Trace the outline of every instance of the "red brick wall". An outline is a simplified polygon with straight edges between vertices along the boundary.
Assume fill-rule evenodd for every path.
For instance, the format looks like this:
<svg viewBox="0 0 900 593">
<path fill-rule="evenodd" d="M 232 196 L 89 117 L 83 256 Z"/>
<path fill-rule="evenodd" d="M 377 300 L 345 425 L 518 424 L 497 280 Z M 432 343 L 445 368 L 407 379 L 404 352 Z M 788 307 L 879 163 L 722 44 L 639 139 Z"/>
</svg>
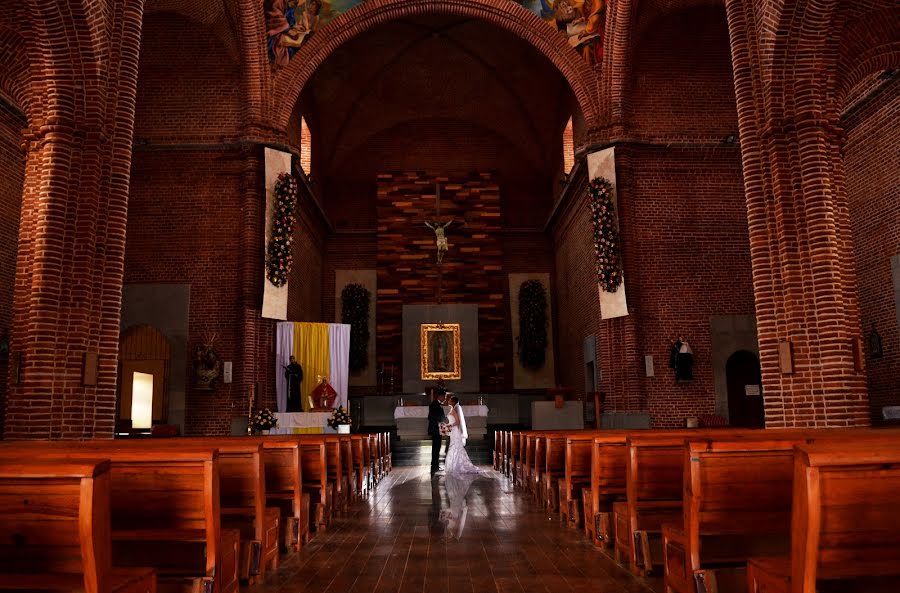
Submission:
<svg viewBox="0 0 900 593">
<path fill-rule="evenodd" d="M 13 289 L 15 277 L 20 215 L 25 170 L 21 131 L 26 125 L 25 120 L 17 114 L 13 114 L 10 108 L 0 100 L 0 339 L 8 340 L 10 336 L 13 312 Z M 2 432 L 5 409 L 8 369 L 8 354 L 0 354 L 0 416 L 0 436 Z"/>
<path fill-rule="evenodd" d="M 898 330 L 890 258 L 900 252 L 900 123 L 900 80 L 895 79 L 880 90 L 864 99 L 846 114 L 843 121 L 847 135 L 844 156 L 856 262 L 863 336 L 868 337 L 874 325 L 882 338 L 884 355 L 881 359 L 867 358 L 867 376 L 873 421 L 879 420 L 882 406 L 900 404 L 900 395 L 897 388 L 900 383 L 900 330 Z"/>
<path fill-rule="evenodd" d="M 294 266 L 289 283 L 288 320 L 295 321 L 321 322 L 327 319 L 322 317 L 324 253 L 324 229 L 321 219 L 309 197 L 303 197 L 299 199 L 298 217 L 292 247 Z"/>
<path fill-rule="evenodd" d="M 126 246 L 125 283 L 185 283 L 191 285 L 188 353 L 209 334 L 217 334 L 216 348 L 223 361 L 235 361 L 234 383 L 226 386 L 220 382 L 213 392 L 202 392 L 192 388 L 190 363 L 183 371 L 189 377 L 186 397 L 186 434 L 228 434 L 230 418 L 243 412 L 245 395 L 237 387 L 241 381 L 238 360 L 245 346 L 241 342 L 239 251 L 242 226 L 242 197 L 240 183 L 244 165 L 237 151 L 210 150 L 174 152 L 138 150 L 134 156 Z"/>
<path fill-rule="evenodd" d="M 218 141 L 234 136 L 242 124 L 240 67 L 219 38 L 209 29 L 174 13 L 153 13 L 146 16 L 143 32 L 139 73 L 138 99 L 135 123 L 135 140 L 137 144 L 149 139 L 155 142 Z"/>
</svg>

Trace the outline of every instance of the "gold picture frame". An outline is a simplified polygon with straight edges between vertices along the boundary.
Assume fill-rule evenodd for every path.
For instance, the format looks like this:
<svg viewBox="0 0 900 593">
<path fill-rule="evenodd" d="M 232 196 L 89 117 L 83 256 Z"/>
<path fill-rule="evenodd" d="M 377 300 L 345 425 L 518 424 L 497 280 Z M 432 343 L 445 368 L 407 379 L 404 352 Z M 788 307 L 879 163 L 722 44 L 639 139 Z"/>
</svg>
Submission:
<svg viewBox="0 0 900 593">
<path fill-rule="evenodd" d="M 461 380 L 461 353 L 460 324 L 438 324 L 422 324 L 420 328 L 421 380 Z"/>
</svg>

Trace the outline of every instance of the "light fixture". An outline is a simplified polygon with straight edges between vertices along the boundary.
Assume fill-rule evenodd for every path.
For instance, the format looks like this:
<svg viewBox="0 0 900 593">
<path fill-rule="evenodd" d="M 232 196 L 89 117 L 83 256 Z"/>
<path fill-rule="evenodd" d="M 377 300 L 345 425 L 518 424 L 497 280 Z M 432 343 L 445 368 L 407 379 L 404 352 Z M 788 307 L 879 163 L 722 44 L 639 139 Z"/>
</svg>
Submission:
<svg viewBox="0 0 900 593">
<path fill-rule="evenodd" d="M 724 140 L 725 144 L 729 144 L 730 145 L 735 143 L 736 141 L 736 137 L 734 134 L 730 134 L 726 136 Z"/>
</svg>

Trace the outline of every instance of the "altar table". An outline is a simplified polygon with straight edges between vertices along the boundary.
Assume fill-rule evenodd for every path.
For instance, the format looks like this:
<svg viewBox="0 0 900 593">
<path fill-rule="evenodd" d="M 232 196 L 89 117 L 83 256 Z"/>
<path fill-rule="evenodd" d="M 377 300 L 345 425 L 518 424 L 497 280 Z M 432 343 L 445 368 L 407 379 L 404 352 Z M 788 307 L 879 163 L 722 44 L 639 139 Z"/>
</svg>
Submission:
<svg viewBox="0 0 900 593">
<path fill-rule="evenodd" d="M 337 431 L 327 426 L 327 421 L 331 418 L 332 412 L 293 412 L 291 413 L 273 413 L 277 421 L 277 426 L 270 430 L 269 434 L 275 435 L 292 434 L 310 434 L 333 433 Z"/>
<path fill-rule="evenodd" d="M 428 424 L 427 418 L 429 406 L 421 406 L 397 406 L 394 411 L 394 417 L 397 425 L 398 437 L 403 440 L 429 439 L 427 432 Z M 482 439 L 486 436 L 488 410 L 487 406 L 481 405 L 463 405 L 462 409 L 465 417 L 469 439 Z M 449 411 L 450 407 L 444 406 L 445 415 Z"/>
</svg>

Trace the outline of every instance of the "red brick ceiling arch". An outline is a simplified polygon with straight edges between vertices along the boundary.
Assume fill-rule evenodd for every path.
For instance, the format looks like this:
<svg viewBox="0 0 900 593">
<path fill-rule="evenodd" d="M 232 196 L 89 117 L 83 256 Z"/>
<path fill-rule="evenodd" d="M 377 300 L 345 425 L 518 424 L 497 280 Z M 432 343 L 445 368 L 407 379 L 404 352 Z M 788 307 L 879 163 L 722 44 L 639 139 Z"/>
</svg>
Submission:
<svg viewBox="0 0 900 593">
<path fill-rule="evenodd" d="M 300 50 L 285 70 L 276 74 L 274 96 L 278 98 L 273 119 L 279 128 L 285 129 L 299 97 L 305 85 L 333 51 L 354 37 L 383 23 L 398 19 L 433 14 L 451 15 L 483 20 L 511 32 L 527 42 L 552 62 L 569 84 L 584 115 L 586 126 L 589 130 L 599 124 L 597 78 L 592 69 L 568 44 L 566 39 L 528 10 L 508 0 L 447 0 L 440 2 L 429 0 L 370 0 L 346 12 L 324 27 Z"/>
<path fill-rule="evenodd" d="M 843 109 L 848 94 L 855 85 L 871 75 L 885 70 L 897 68 L 900 63 L 900 13 L 895 9 L 884 9 L 870 12 L 865 17 L 853 20 L 845 25 L 841 38 L 840 58 L 837 67 L 837 83 L 835 91 L 835 103 L 838 109 Z"/>
<path fill-rule="evenodd" d="M 896 0 L 860 0 L 856 2 L 820 2 L 816 0 L 786 0 L 781 8 L 776 28 L 776 39 L 771 62 L 773 66 L 772 83 L 767 94 L 767 109 L 769 117 L 775 120 L 800 114 L 806 119 L 818 119 L 834 123 L 842 107 L 841 100 L 853 85 L 893 56 L 897 30 Z"/>
<path fill-rule="evenodd" d="M 17 33 L 0 25 L 0 53 L 3 57 L 3 63 L 0 67 L 0 91 L 4 94 L 20 109 L 29 117 L 33 100 L 29 87 L 30 73 L 29 54 L 25 39 Z"/>
</svg>

